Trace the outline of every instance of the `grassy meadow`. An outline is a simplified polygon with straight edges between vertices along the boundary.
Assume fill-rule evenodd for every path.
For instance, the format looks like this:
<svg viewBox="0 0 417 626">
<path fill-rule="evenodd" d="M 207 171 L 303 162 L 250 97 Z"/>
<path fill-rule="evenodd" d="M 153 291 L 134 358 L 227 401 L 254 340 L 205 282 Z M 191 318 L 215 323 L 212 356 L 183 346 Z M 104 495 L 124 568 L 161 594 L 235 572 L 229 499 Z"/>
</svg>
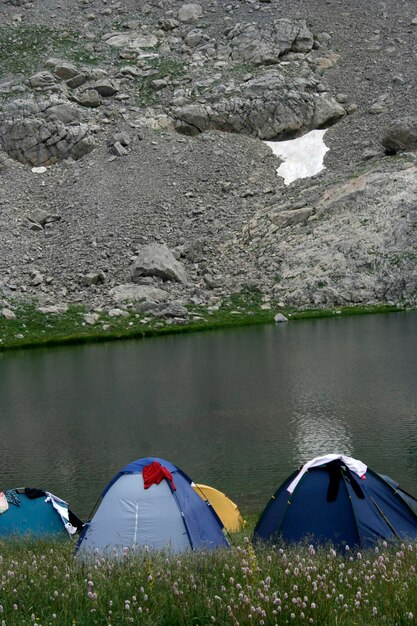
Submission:
<svg viewBox="0 0 417 626">
<path fill-rule="evenodd" d="M 70 541 L 54 542 L 26 540 L 0 541 L 0 626 L 98 625 L 119 626 L 130 624 L 157 626 L 228 624 L 234 625 L 315 624 L 320 626 L 345 625 L 399 625 L 415 623 L 417 614 L 417 543 L 405 543 L 390 547 L 384 542 L 373 550 L 363 551 L 346 548 L 343 554 L 338 554 L 329 546 L 317 550 L 307 545 L 289 547 L 267 546 L 253 548 L 246 537 L 239 537 L 231 549 L 181 554 L 143 552 L 132 554 L 127 550 L 123 559 L 108 559 L 97 556 L 88 563 L 79 562 L 73 555 L 73 545 Z"/>
</svg>

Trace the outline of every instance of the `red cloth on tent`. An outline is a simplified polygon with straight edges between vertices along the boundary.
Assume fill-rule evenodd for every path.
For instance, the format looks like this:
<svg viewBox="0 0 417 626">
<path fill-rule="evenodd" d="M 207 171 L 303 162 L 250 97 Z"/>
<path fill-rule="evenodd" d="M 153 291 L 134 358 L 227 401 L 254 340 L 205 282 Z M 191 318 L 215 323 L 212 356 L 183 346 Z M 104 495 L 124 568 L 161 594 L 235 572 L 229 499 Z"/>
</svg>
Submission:
<svg viewBox="0 0 417 626">
<path fill-rule="evenodd" d="M 167 479 L 170 483 L 171 487 L 174 492 L 176 489 L 171 472 L 165 467 L 161 465 L 158 461 L 155 461 L 150 464 L 144 467 L 142 471 L 142 474 L 144 482 L 144 488 L 147 489 L 154 484 L 160 484 L 162 480 Z"/>
</svg>

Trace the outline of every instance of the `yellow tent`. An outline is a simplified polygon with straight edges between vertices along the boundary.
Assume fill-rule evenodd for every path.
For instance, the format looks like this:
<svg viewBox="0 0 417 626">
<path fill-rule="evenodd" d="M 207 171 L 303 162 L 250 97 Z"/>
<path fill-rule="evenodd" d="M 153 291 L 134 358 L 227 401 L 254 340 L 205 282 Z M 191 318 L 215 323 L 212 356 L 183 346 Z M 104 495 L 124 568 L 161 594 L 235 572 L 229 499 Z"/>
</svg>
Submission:
<svg viewBox="0 0 417 626">
<path fill-rule="evenodd" d="M 204 500 L 208 500 L 221 520 L 226 530 L 230 532 L 236 532 L 242 529 L 244 525 L 244 521 L 236 504 L 223 493 L 216 489 L 206 485 L 193 483 L 192 485 L 194 489 L 200 496 Z"/>
</svg>

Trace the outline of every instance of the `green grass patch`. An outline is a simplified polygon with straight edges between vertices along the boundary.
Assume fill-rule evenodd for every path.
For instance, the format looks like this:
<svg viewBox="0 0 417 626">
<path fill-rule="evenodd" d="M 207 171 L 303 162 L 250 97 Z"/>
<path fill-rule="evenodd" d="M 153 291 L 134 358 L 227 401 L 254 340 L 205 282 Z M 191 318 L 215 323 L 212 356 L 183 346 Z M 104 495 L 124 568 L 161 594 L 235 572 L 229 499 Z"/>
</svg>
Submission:
<svg viewBox="0 0 417 626">
<path fill-rule="evenodd" d="M 144 107 L 151 106 L 157 99 L 157 94 L 152 85 L 152 81 L 167 78 L 171 81 L 179 78 L 186 73 L 186 66 L 183 62 L 168 58 L 161 58 L 151 59 L 146 63 L 151 73 L 147 76 L 143 77 L 139 77 L 134 80 L 134 84 L 137 91 L 136 101 L 139 106 Z"/>
<path fill-rule="evenodd" d="M 70 306 L 67 312 L 60 314 L 46 314 L 38 312 L 36 302 L 17 300 L 9 304 L 17 316 L 15 320 L 7 320 L 0 315 L 0 351 L 22 348 L 84 343 L 145 337 L 226 328 L 274 323 L 274 317 L 278 311 L 283 313 L 289 321 L 380 313 L 389 313 L 404 310 L 404 308 L 390 305 L 343 307 L 332 309 L 309 309 L 279 308 L 273 303 L 265 310 L 262 295 L 259 291 L 244 290 L 227 298 L 217 310 L 211 310 L 201 306 L 189 306 L 189 318 L 186 323 L 177 323 L 137 312 L 133 308 L 127 309 L 126 317 L 111 317 L 105 312 L 99 312 L 98 322 L 91 325 L 83 321 L 87 310 L 82 306 Z"/>
<path fill-rule="evenodd" d="M 27 75 L 41 69 L 43 64 L 49 56 L 60 57 L 85 64 L 97 63 L 96 57 L 86 52 L 82 45 L 82 35 L 71 28 L 64 31 L 43 25 L 20 25 L 14 26 L 0 26 L 0 73 L 4 76 L 18 74 Z"/>
</svg>

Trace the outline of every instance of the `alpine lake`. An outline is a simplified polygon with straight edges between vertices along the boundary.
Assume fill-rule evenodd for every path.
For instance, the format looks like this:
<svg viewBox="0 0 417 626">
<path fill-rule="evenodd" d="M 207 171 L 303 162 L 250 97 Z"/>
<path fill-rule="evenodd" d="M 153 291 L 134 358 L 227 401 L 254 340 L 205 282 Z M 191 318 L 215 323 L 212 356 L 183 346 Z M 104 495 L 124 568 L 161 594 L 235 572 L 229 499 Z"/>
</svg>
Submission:
<svg viewBox="0 0 417 626">
<path fill-rule="evenodd" d="M 223 491 L 237 503 L 243 513 L 259 513 L 285 477 L 305 461 L 322 454 L 337 452 L 358 458 L 374 470 L 392 476 L 406 490 L 417 496 L 417 312 L 400 313 L 298 321 L 288 323 L 97 344 L 15 351 L 0 353 L 0 405 L 1 421 L 0 456 L 1 490 L 22 486 L 43 488 L 66 500 L 75 513 L 86 519 L 107 483 L 126 463 L 144 456 L 159 456 L 179 465 L 195 482 L 208 484 Z"/>
</svg>

